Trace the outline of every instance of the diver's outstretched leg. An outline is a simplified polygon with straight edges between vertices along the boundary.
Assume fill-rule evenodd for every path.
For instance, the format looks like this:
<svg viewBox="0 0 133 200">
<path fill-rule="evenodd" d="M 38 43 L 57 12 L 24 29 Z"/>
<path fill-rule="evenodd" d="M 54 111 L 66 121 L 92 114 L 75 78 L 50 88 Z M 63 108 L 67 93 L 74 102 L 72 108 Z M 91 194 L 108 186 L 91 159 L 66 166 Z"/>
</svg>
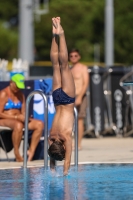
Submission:
<svg viewBox="0 0 133 200">
<path fill-rule="evenodd" d="M 52 40 L 51 47 L 50 56 L 53 68 L 53 91 L 61 87 L 61 76 L 59 62 L 59 51 L 58 47 L 59 37 L 56 32 L 57 32 L 57 22 L 56 18 L 52 18 Z"/>
<path fill-rule="evenodd" d="M 61 85 L 64 92 L 71 97 L 75 97 L 75 87 L 73 77 L 71 73 L 71 70 L 69 69 L 68 60 L 68 54 L 67 47 L 65 39 L 64 31 L 61 25 L 60 24 L 60 17 L 57 17 L 56 20 L 57 28 L 56 33 L 59 37 L 59 61 L 61 72 Z"/>
</svg>

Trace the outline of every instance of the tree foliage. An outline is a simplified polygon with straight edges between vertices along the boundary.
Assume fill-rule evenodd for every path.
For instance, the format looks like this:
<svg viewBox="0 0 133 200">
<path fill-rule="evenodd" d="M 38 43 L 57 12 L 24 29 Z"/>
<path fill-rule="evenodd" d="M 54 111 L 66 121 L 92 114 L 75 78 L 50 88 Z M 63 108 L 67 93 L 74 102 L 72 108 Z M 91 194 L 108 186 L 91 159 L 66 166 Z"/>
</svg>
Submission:
<svg viewBox="0 0 133 200">
<path fill-rule="evenodd" d="M 100 61 L 104 63 L 104 30 L 105 4 L 106 0 L 71 0 L 50 0 L 49 7 L 49 13 L 41 16 L 39 21 L 34 20 L 35 40 L 35 46 L 38 60 L 50 60 L 49 55 L 50 50 L 52 33 L 51 32 L 51 18 L 55 16 L 60 16 L 61 18 L 66 37 L 68 49 L 74 48 L 78 48 L 80 50 L 83 61 L 94 62 L 94 45 L 99 43 L 100 49 Z M 127 1 L 121 0 L 114 0 L 114 52 L 115 62 L 120 63 L 132 64 L 133 62 L 132 52 L 133 40 L 132 27 L 133 15 L 132 8 L 133 4 L 133 0 Z M 14 25 L 11 24 L 11 20 L 15 17 L 18 18 L 18 0 L 8 1 L 10 0 L 2 0 L 0 3 L 0 15 L 1 19 L 0 26 L 0 56 L 8 59 L 12 59 L 13 57 L 17 57 L 18 39 L 18 24 Z M 6 26 L 8 21 L 8 26 Z"/>
<path fill-rule="evenodd" d="M 10 29 L 10 33 L 8 28 L 7 27 L 6 29 L 3 23 L 0 23 L 0 58 L 3 58 L 9 60 L 13 58 L 14 57 L 16 57 L 17 53 L 18 34 L 15 31 L 11 30 Z"/>
<path fill-rule="evenodd" d="M 51 1 L 50 6 L 50 13 L 41 17 L 41 21 L 38 23 L 36 22 L 35 34 L 37 51 L 40 47 L 40 43 L 42 44 L 40 53 L 41 57 L 46 56 L 45 58 L 48 59 L 49 57 L 49 51 L 51 43 L 51 18 L 54 16 L 60 16 L 61 18 L 66 37 L 68 49 L 74 48 L 78 48 L 81 52 L 82 58 L 85 61 L 93 61 L 93 58 L 94 44 L 99 42 L 100 46 L 103 46 L 103 0 L 101 1 L 93 0 L 89 1 L 85 0 L 81 2 L 80 0 L 66 1 L 57 0 L 55 1 Z M 41 33 L 36 30 L 39 30 L 39 25 L 41 28 Z M 94 35 L 94 31 L 98 32 Z M 97 18 L 99 19 L 98 21 L 97 23 Z"/>
<path fill-rule="evenodd" d="M 0 3 L 0 20 L 1 18 L 0 25 L 0 58 L 2 58 L 10 60 L 14 57 L 17 57 L 18 39 L 18 30 L 16 26 L 17 25 L 13 26 L 12 21 L 16 20 L 17 22 L 18 16 L 18 0 L 8 1 L 10 0 L 1 0 Z"/>
<path fill-rule="evenodd" d="M 114 26 L 115 32 L 115 60 L 122 63 L 132 64 L 133 62 L 133 55 L 132 57 L 133 49 L 133 29 L 132 31 L 133 15 L 132 8 L 133 4 L 133 0 L 127 1 L 123 1 L 115 0 L 115 2 L 114 7 L 116 8 L 115 11 L 115 28 Z"/>
</svg>

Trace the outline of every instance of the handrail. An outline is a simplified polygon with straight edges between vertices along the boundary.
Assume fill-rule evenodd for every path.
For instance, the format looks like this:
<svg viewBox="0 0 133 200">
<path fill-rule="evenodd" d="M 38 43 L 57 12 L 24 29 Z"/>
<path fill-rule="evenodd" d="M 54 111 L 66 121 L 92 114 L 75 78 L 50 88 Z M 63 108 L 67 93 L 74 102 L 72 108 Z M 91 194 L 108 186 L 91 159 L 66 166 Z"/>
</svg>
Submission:
<svg viewBox="0 0 133 200">
<path fill-rule="evenodd" d="M 129 78 L 129 77 L 133 75 L 133 71 L 131 71 L 129 72 L 122 77 L 119 82 L 120 86 L 124 86 L 133 85 L 129 83 L 125 83 L 123 82 Z"/>
<path fill-rule="evenodd" d="M 36 91 L 31 92 L 28 96 L 26 100 L 26 107 L 25 124 L 25 134 L 24 139 L 25 137 L 24 144 L 24 160 L 23 167 L 26 168 L 27 168 L 27 152 L 28 136 L 28 126 L 29 110 L 29 104 L 31 99 L 35 94 L 39 94 L 43 97 L 44 101 L 44 112 L 45 118 L 44 139 L 44 165 L 45 171 L 48 167 L 48 158 L 47 154 L 48 146 L 48 104 L 46 95 L 42 92 L 38 90 L 34 90 Z M 77 168 L 78 164 L 78 113 L 76 107 L 74 107 L 75 124 L 75 155 L 74 162 L 75 160 L 75 165 Z"/>
<path fill-rule="evenodd" d="M 75 165 L 77 168 L 78 164 L 78 113 L 76 107 L 74 107 L 75 123 L 75 135 L 74 133 L 75 139 L 75 158 L 74 156 L 75 160 Z"/>
<path fill-rule="evenodd" d="M 27 152 L 28 136 L 28 129 L 29 113 L 29 104 L 31 99 L 35 94 L 39 94 L 43 97 L 44 103 L 44 115 L 45 119 L 44 134 L 44 165 L 45 171 L 48 167 L 48 158 L 47 154 L 48 144 L 48 104 L 46 95 L 41 91 L 39 90 L 34 90 L 36 91 L 32 91 L 28 96 L 26 100 L 26 107 L 25 124 L 25 135 L 24 139 L 25 137 L 24 144 L 24 160 L 23 167 L 26 168 L 27 168 Z"/>
</svg>

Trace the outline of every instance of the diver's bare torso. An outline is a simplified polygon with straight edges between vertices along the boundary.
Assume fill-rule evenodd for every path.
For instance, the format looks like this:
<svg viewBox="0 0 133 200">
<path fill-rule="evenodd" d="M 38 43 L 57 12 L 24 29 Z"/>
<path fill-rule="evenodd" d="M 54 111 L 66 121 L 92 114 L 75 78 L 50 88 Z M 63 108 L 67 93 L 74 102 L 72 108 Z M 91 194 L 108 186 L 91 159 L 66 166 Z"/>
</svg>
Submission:
<svg viewBox="0 0 133 200">
<path fill-rule="evenodd" d="M 72 113 L 74 108 L 74 104 L 70 104 L 66 106 L 62 105 L 56 106 L 56 114 L 53 122 L 52 127 L 50 131 L 50 135 L 49 140 L 51 141 L 56 140 L 60 140 L 65 142 L 69 136 L 70 137 L 72 134 L 72 132 L 74 120 L 74 115 L 70 114 Z"/>
</svg>

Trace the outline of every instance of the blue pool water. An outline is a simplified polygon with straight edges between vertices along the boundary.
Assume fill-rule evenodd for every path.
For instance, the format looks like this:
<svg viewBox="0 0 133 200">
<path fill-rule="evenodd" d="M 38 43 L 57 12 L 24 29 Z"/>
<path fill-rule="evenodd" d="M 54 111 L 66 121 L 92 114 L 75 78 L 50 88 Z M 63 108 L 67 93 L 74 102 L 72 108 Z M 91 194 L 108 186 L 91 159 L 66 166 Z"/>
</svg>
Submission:
<svg viewBox="0 0 133 200">
<path fill-rule="evenodd" d="M 29 168 L 26 170 L 20 169 L 16 169 L 0 170 L 0 200 L 133 200 L 133 164 L 90 164 L 88 165 L 79 165 L 77 172 L 75 168 L 76 167 L 72 166 L 69 174 L 67 177 L 63 177 L 62 166 L 58 166 L 56 175 L 52 175 L 49 169 L 45 172 L 43 167 L 39 168 Z"/>
</svg>

